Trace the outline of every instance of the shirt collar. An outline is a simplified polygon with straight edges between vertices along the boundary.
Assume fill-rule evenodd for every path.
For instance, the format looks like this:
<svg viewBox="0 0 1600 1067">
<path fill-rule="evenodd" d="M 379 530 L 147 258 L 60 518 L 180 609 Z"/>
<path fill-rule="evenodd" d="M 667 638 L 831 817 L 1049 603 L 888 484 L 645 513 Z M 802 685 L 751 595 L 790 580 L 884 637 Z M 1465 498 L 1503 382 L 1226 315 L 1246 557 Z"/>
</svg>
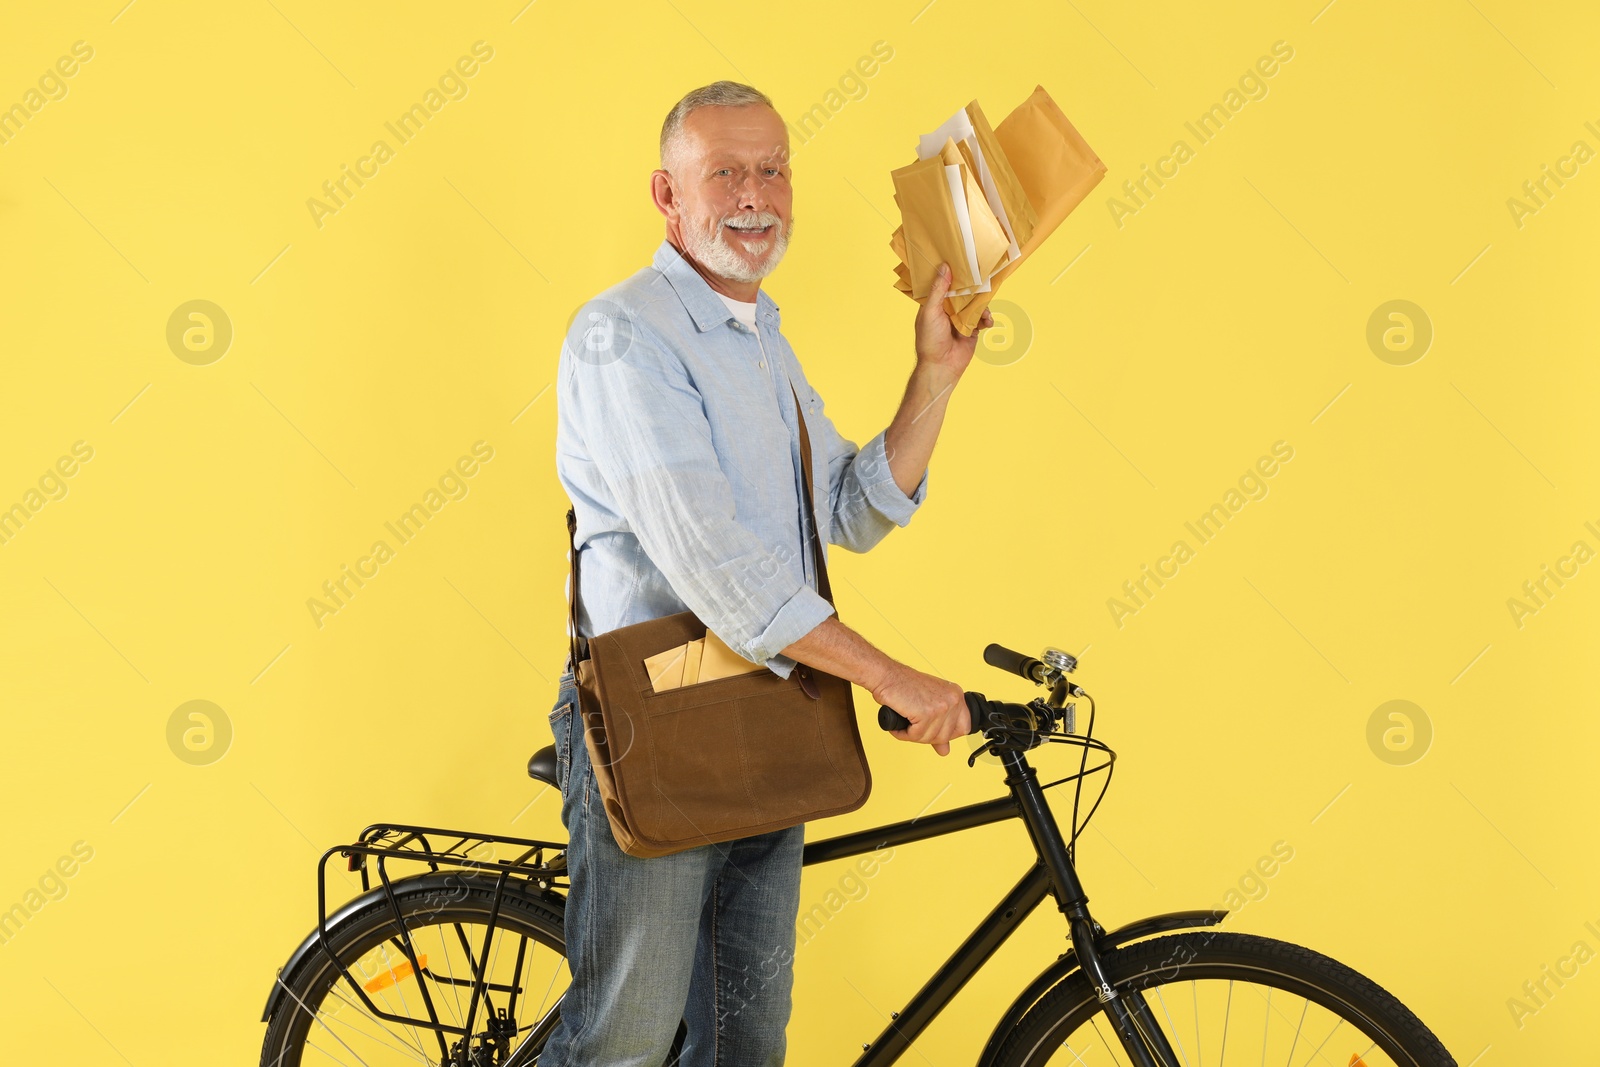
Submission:
<svg viewBox="0 0 1600 1067">
<path fill-rule="evenodd" d="M 733 313 L 695 268 L 669 240 L 664 239 L 653 257 L 653 266 L 667 278 L 701 332 L 734 320 Z M 779 323 L 779 307 L 764 289 L 757 289 L 757 319 L 776 329 Z"/>
</svg>

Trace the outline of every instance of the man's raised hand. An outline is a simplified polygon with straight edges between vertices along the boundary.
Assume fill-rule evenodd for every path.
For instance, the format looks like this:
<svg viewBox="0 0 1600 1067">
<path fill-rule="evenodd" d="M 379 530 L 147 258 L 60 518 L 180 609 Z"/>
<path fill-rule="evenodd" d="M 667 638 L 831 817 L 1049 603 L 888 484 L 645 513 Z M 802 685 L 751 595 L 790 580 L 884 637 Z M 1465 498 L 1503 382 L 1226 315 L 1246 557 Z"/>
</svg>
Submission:
<svg viewBox="0 0 1600 1067">
<path fill-rule="evenodd" d="M 943 305 L 951 285 L 952 277 L 948 263 L 941 263 L 928 296 L 919 310 L 915 322 L 915 348 L 918 363 L 936 366 L 948 370 L 956 379 L 965 371 L 973 356 L 981 330 L 993 325 L 993 319 L 987 306 L 970 337 L 961 336 Z"/>
</svg>

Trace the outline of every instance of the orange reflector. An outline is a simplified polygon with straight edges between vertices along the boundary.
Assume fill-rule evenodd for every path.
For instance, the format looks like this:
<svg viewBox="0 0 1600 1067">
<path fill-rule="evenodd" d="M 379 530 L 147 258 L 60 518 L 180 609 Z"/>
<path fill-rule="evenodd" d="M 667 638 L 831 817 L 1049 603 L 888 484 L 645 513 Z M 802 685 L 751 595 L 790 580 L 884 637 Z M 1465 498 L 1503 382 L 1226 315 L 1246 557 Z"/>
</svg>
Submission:
<svg viewBox="0 0 1600 1067">
<path fill-rule="evenodd" d="M 1359 1054 L 1352 1054 L 1350 1061 L 1347 1067 L 1367 1067 L 1364 1061 Z"/>
<path fill-rule="evenodd" d="M 370 993 L 374 993 L 393 985 L 399 981 L 412 976 L 413 969 L 409 961 L 403 961 L 397 966 L 376 976 L 365 983 L 363 988 Z M 426 968 L 427 963 L 427 957 L 424 953 L 417 956 L 420 967 Z"/>
</svg>

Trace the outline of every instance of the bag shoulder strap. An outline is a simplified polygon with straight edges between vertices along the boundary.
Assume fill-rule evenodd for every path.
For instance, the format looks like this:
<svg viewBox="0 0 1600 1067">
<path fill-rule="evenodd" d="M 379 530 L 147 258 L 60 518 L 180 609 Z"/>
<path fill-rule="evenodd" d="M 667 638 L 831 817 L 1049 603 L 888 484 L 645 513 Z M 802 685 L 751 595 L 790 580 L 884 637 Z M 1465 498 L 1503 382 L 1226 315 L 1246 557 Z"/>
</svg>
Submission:
<svg viewBox="0 0 1600 1067">
<path fill-rule="evenodd" d="M 833 602 L 824 553 L 819 538 L 812 493 L 813 477 L 810 442 L 802 405 L 791 380 L 791 386 L 799 428 L 801 462 L 805 512 L 802 518 L 807 531 L 817 569 L 818 591 L 829 603 Z M 569 540 L 569 556 L 571 564 L 571 583 L 568 618 L 570 630 L 569 652 L 573 666 L 588 657 L 588 639 L 579 635 L 577 606 L 579 602 L 579 553 L 575 544 L 576 517 L 575 508 L 569 505 L 566 517 Z"/>
<path fill-rule="evenodd" d="M 812 494 L 813 483 L 811 447 L 802 405 L 791 380 L 791 386 L 799 428 L 801 462 L 805 496 L 804 524 L 810 532 L 810 541 L 816 563 L 819 593 L 832 605 L 833 599 L 827 573 L 826 562 L 818 533 Z"/>
<path fill-rule="evenodd" d="M 577 618 L 579 567 L 579 554 L 575 544 L 576 517 L 574 508 L 569 505 L 566 519 L 569 536 L 569 551 L 571 583 L 568 619 L 570 628 L 569 645 L 570 667 L 575 671 L 578 664 L 588 657 L 588 639 L 580 636 Z"/>
</svg>

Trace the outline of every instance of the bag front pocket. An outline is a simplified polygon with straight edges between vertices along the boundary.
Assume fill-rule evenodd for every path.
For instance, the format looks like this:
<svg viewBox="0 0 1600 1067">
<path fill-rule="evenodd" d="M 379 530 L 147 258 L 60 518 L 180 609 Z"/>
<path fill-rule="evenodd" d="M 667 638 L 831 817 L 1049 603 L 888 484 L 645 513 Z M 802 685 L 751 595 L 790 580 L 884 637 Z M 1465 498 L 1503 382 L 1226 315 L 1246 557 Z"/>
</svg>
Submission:
<svg viewBox="0 0 1600 1067">
<path fill-rule="evenodd" d="M 861 790 L 859 767 L 852 759 L 841 766 L 837 757 L 850 755 L 829 744 L 822 717 L 848 714 L 836 708 L 830 709 L 775 678 L 778 688 L 770 702 L 752 702 L 737 695 L 705 699 L 696 704 L 648 713 L 648 748 L 653 772 L 652 837 L 691 837 L 705 827 L 725 825 L 730 814 L 742 808 L 751 812 L 751 825 L 801 817 L 820 809 L 847 805 Z"/>
<path fill-rule="evenodd" d="M 640 693 L 643 713 L 653 719 L 658 716 L 733 700 L 749 700 L 758 704 L 791 699 L 804 695 L 795 676 L 784 679 L 764 668 L 757 671 L 699 682 L 657 692 L 647 687 Z"/>
</svg>

